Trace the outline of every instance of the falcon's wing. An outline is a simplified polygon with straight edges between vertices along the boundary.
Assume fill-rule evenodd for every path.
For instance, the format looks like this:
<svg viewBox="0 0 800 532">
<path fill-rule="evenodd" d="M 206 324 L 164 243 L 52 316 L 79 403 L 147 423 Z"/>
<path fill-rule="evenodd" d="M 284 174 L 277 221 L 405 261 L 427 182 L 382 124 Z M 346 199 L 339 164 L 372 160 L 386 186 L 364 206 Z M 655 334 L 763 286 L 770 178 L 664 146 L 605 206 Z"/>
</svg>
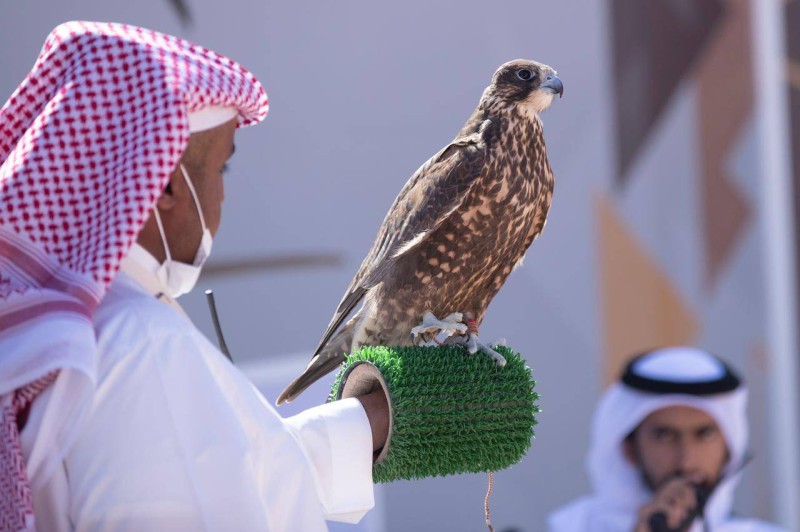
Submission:
<svg viewBox="0 0 800 532">
<path fill-rule="evenodd" d="M 486 145 L 485 138 L 492 122 L 486 119 L 472 135 L 458 138 L 422 165 L 400 192 L 384 220 L 372 247 L 349 286 L 314 354 L 319 353 L 349 314 L 363 298 L 367 291 L 380 282 L 388 266 L 398 257 L 411 252 L 452 213 L 459 208 L 472 185 L 481 177 L 486 157 Z"/>
</svg>

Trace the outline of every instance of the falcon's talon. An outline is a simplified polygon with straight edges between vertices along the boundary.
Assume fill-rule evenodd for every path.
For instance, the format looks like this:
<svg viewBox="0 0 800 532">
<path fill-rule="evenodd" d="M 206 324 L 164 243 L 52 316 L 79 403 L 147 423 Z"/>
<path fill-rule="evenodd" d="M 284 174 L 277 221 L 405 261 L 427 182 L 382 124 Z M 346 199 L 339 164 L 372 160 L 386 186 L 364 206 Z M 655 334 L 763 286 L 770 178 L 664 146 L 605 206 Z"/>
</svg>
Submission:
<svg viewBox="0 0 800 532">
<path fill-rule="evenodd" d="M 506 360 L 503 356 L 488 345 L 481 342 L 477 334 L 471 333 L 465 336 L 455 337 L 451 339 L 453 344 L 465 346 L 470 355 L 477 353 L 479 351 L 491 357 L 494 362 L 500 367 L 504 367 L 506 364 Z"/>
<path fill-rule="evenodd" d="M 466 344 L 468 352 L 473 355 L 479 351 L 479 345 L 477 335 L 473 333 L 469 333 Z"/>
<path fill-rule="evenodd" d="M 477 343 L 480 351 L 487 355 L 489 355 L 493 360 L 499 367 L 503 367 L 507 364 L 505 358 L 492 348 L 489 346 L 478 341 Z"/>
<path fill-rule="evenodd" d="M 423 315 L 422 323 L 411 330 L 411 334 L 415 339 L 419 336 L 423 339 L 424 343 L 430 345 L 431 342 L 435 342 L 440 333 L 444 333 L 448 337 L 457 334 L 461 335 L 467 332 L 467 326 L 460 322 L 463 317 L 462 313 L 452 313 L 441 320 L 437 318 L 432 312 L 426 311 Z M 430 332 L 433 337 L 427 341 L 423 335 Z"/>
<path fill-rule="evenodd" d="M 468 333 L 470 334 L 458 336 L 454 336 L 449 339 L 449 345 L 456 345 L 465 347 L 470 355 L 475 354 L 478 350 L 478 345 L 472 337 L 472 333 Z"/>
<path fill-rule="evenodd" d="M 488 346 L 483 346 L 485 347 L 481 349 L 484 353 L 490 355 L 494 362 L 500 367 L 504 367 L 507 363 L 505 358 L 497 352 Z"/>
<path fill-rule="evenodd" d="M 454 323 L 463 324 L 463 313 L 459 312 L 455 312 L 450 314 L 443 319 L 443 321 L 450 323 Z"/>
</svg>

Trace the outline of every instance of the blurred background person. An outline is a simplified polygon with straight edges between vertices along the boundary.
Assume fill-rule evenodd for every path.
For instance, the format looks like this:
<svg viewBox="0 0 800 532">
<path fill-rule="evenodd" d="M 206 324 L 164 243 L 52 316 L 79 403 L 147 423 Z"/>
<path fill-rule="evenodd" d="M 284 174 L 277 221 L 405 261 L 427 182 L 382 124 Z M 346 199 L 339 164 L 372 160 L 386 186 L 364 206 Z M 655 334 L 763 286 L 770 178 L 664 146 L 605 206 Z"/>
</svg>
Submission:
<svg viewBox="0 0 800 532">
<path fill-rule="evenodd" d="M 707 352 L 691 347 L 668 347 L 647 352 L 633 359 L 620 377 L 601 397 L 593 421 L 587 468 L 593 487 L 592 495 L 580 498 L 552 514 L 547 525 L 550 532 L 586 531 L 684 532 L 752 531 L 777 532 L 779 528 L 762 521 L 734 516 L 733 492 L 741 477 L 741 470 L 749 460 L 746 386 L 727 364 Z"/>
</svg>

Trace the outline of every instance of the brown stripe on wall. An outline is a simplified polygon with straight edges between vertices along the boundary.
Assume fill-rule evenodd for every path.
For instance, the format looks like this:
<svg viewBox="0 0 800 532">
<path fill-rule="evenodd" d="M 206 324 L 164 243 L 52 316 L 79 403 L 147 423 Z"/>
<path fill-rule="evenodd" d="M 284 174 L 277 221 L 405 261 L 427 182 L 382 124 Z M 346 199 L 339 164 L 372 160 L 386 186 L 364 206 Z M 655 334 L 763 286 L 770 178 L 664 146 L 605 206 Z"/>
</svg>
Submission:
<svg viewBox="0 0 800 532">
<path fill-rule="evenodd" d="M 700 142 L 702 212 L 706 262 L 705 280 L 707 288 L 712 288 L 720 274 L 734 254 L 734 250 L 751 218 L 751 206 L 727 173 L 730 161 L 735 154 L 736 143 L 741 138 L 745 124 L 752 113 L 754 94 L 750 6 L 750 0 L 728 0 L 726 15 L 720 24 L 696 68 L 697 88 L 697 113 Z M 744 176 L 753 181 L 757 176 Z"/>
<path fill-rule="evenodd" d="M 611 0 L 611 30 L 613 62 L 617 145 L 617 179 L 620 186 L 626 182 L 629 170 L 680 83 L 685 79 L 724 12 L 726 2 L 722 0 Z"/>
</svg>

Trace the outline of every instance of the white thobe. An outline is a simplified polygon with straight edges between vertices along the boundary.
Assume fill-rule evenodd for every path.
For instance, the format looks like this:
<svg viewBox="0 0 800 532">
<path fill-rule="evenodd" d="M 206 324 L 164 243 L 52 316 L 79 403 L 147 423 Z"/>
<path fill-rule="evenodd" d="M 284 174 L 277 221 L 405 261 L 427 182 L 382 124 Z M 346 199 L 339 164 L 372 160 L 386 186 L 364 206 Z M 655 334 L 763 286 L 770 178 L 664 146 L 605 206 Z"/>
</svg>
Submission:
<svg viewBox="0 0 800 532">
<path fill-rule="evenodd" d="M 632 532 L 636 524 L 638 515 L 637 511 L 629 511 L 612 507 L 596 496 L 586 496 L 572 502 L 560 508 L 548 517 L 547 532 Z M 703 522 L 699 519 L 694 522 L 690 528 L 689 532 L 703 532 L 707 530 L 711 532 L 786 532 L 784 529 L 764 521 L 750 518 L 741 518 L 730 515 L 716 521 L 706 529 Z"/>
<path fill-rule="evenodd" d="M 93 315 L 100 355 L 96 390 L 90 415 L 59 469 L 42 485 L 32 487 L 37 529 L 50 532 L 115 530 L 306 531 L 326 530 L 325 519 L 356 522 L 373 506 L 371 430 L 366 414 L 356 398 L 321 406 L 283 420 L 257 390 L 178 309 L 155 297 L 159 287 L 154 272 L 158 264 L 140 248 L 136 248 Z M 30 456 L 50 404 L 67 398 L 53 397 L 53 386 L 36 400 L 22 435 L 23 452 Z"/>
</svg>

